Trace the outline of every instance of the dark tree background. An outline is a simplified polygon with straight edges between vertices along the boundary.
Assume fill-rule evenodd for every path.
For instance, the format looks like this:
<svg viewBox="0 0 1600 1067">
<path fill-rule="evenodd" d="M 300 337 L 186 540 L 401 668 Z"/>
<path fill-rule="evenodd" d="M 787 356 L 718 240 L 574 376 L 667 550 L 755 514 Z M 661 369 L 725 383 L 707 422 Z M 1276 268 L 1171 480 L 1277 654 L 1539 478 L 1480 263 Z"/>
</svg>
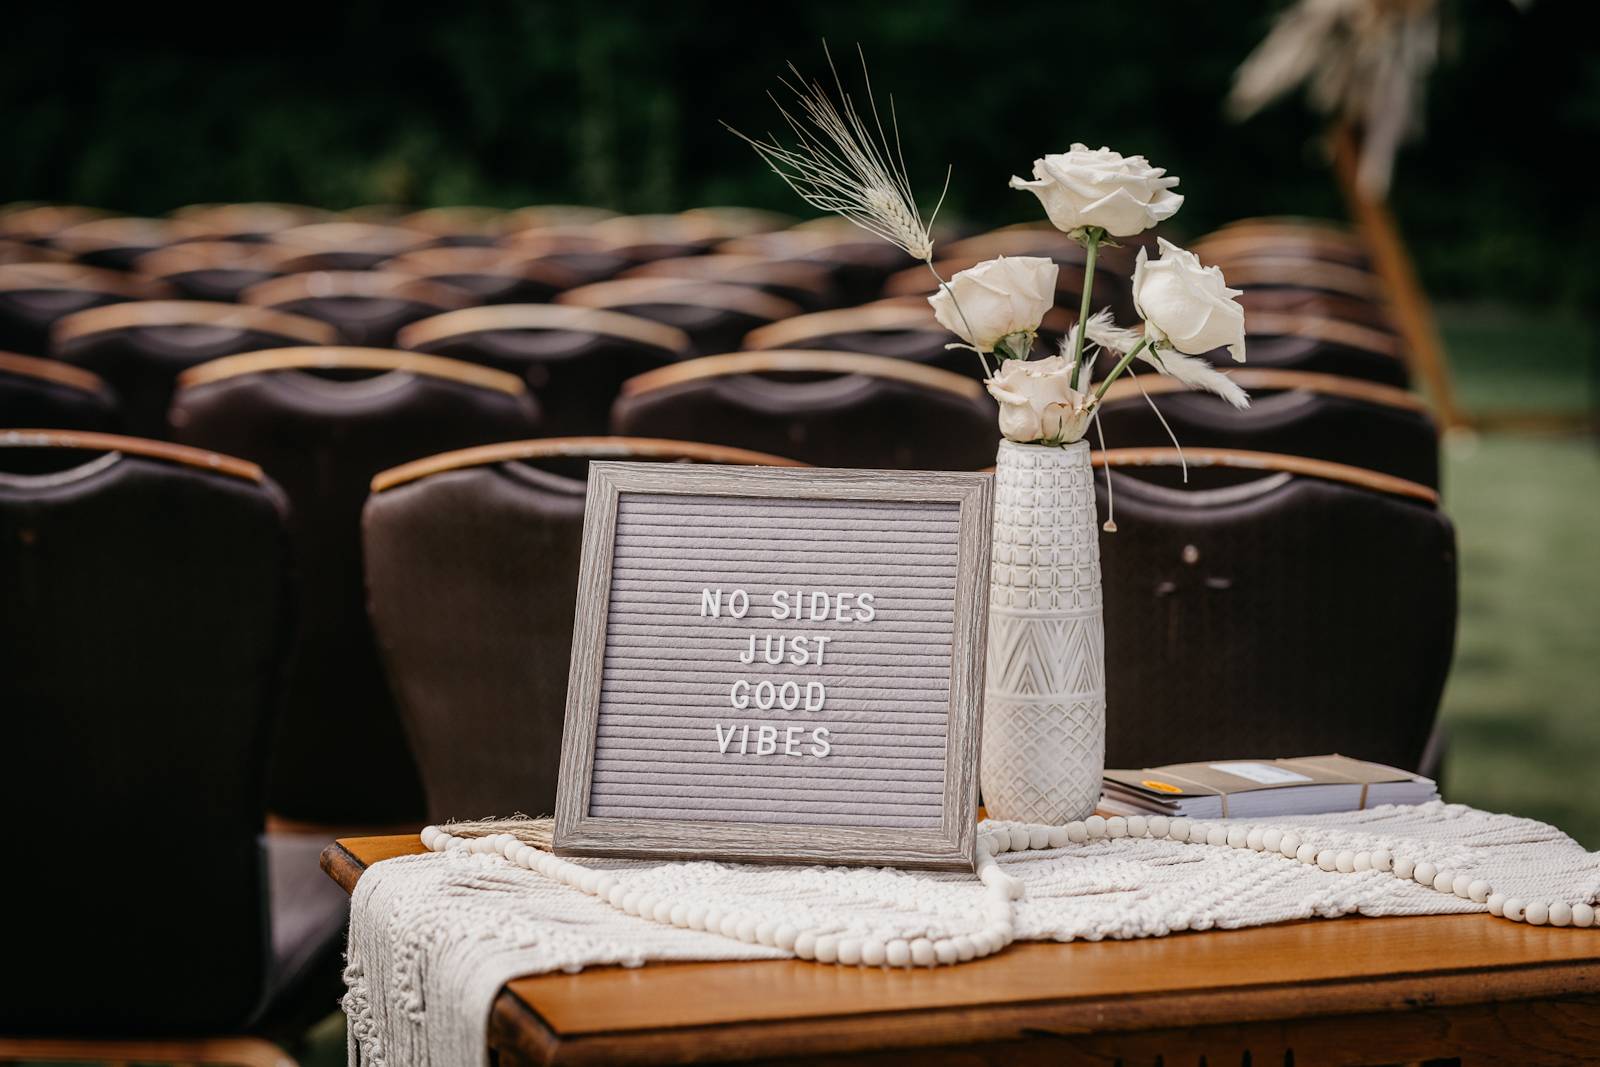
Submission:
<svg viewBox="0 0 1600 1067">
<path fill-rule="evenodd" d="M 198 19 L 139 4 L 114 13 L 62 3 L 13 12 L 0 70 L 9 153 L 0 171 L 0 201 L 50 198 L 149 214 L 200 201 L 274 199 L 341 207 L 366 204 L 589 202 L 639 212 L 727 202 L 800 210 L 793 198 L 717 120 L 760 133 L 777 119 L 765 93 L 788 60 L 819 74 L 825 37 L 844 66 L 864 47 L 880 97 L 894 93 L 911 173 L 926 197 L 935 196 L 947 163 L 955 164 L 947 211 L 984 224 L 1039 217 L 1033 198 L 1006 189 L 1005 178 L 1074 140 L 1142 153 L 1181 176 L 1188 201 L 1178 220 L 1190 234 L 1247 214 L 1340 214 L 1320 144 L 1321 121 L 1296 99 L 1238 127 L 1220 113 L 1233 69 L 1261 37 L 1283 0 L 1075 2 L 1007 6 L 970 0 L 620 3 L 500 2 L 417 6 L 362 0 L 345 4 L 215 7 Z M 1394 203 L 1434 293 L 1573 307 L 1591 302 L 1597 259 L 1583 242 L 1600 234 L 1589 159 L 1600 140 L 1600 62 L 1589 3 L 1536 0 L 1525 12 L 1502 0 L 1448 3 L 1447 54 L 1430 86 L 1427 139 L 1402 154 Z"/>
</svg>

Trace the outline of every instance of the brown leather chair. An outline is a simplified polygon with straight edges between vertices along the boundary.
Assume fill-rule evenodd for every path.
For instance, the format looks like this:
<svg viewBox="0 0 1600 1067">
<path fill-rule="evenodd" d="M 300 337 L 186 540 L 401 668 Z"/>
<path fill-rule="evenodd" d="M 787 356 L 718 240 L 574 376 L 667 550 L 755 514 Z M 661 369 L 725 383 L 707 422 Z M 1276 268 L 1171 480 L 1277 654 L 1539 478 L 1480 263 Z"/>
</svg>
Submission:
<svg viewBox="0 0 1600 1067">
<path fill-rule="evenodd" d="M 452 205 L 425 209 L 407 214 L 396 221 L 401 227 L 429 234 L 435 247 L 486 247 L 495 245 L 500 237 L 508 232 L 507 212 L 497 208 L 472 205 Z"/>
<path fill-rule="evenodd" d="M 254 285 L 295 272 L 294 262 L 299 256 L 294 250 L 263 242 L 228 239 L 190 241 L 149 252 L 137 258 L 134 270 L 142 276 L 164 284 L 186 299 L 237 303 L 243 291 Z"/>
<path fill-rule="evenodd" d="M 821 264 L 769 259 L 761 256 L 718 253 L 656 260 L 623 271 L 620 278 L 669 278 L 727 285 L 743 285 L 788 301 L 805 311 L 816 311 L 837 304 L 828 269 Z"/>
<path fill-rule="evenodd" d="M 1266 287 L 1256 286 L 1245 289 L 1236 299 L 1245 310 L 1247 319 L 1254 314 L 1288 315 L 1342 321 L 1391 334 L 1398 334 L 1386 303 L 1297 285 Z"/>
<path fill-rule="evenodd" d="M 372 269 L 391 257 L 429 245 L 433 242 L 432 234 L 398 225 L 340 219 L 294 227 L 276 232 L 271 237 L 272 243 L 295 251 L 300 257 L 298 265 L 302 271 L 356 271 Z"/>
<path fill-rule="evenodd" d="M 275 747 L 269 795 L 273 811 L 290 819 L 326 824 L 395 823 L 421 817 L 422 803 L 414 766 L 378 664 L 364 606 L 358 518 L 373 474 L 400 463 L 463 446 L 531 436 L 538 428 L 538 412 L 519 379 L 478 366 L 398 352 L 333 348 L 288 348 L 224 358 L 185 372 L 170 415 L 177 439 L 252 459 L 284 487 L 292 506 L 289 529 L 295 552 L 302 627 L 287 681 L 286 709 Z M 360 774 L 351 774 L 351 759 L 360 762 Z"/>
<path fill-rule="evenodd" d="M 1247 354 L 1250 367 L 1315 372 L 1363 379 L 1404 389 L 1410 380 L 1401 342 L 1393 333 L 1349 322 L 1303 315 L 1262 312 L 1246 315 Z M 1209 357 L 1216 366 L 1232 365 L 1225 352 L 1218 350 Z"/>
<path fill-rule="evenodd" d="M 970 350 L 947 347 L 961 339 L 939 324 L 925 298 L 913 296 L 887 299 L 864 305 L 795 316 L 752 331 L 743 339 L 745 350 L 796 349 L 852 352 L 905 360 L 979 379 L 984 376 L 983 362 Z M 1043 324 L 1039 344 L 1040 350 L 1051 348 L 1077 314 L 1054 309 Z"/>
<path fill-rule="evenodd" d="M 68 263 L 23 263 L 0 265 L 0 349 L 36 356 L 49 355 L 51 327 L 56 321 L 72 313 L 109 304 L 164 297 L 171 294 L 164 286 L 118 272 Z"/>
<path fill-rule="evenodd" d="M 529 205 L 507 212 L 504 218 L 504 234 L 509 236 L 553 229 L 582 228 L 607 219 L 618 217 L 618 213 L 610 209 L 589 205 L 559 204 Z"/>
<path fill-rule="evenodd" d="M 734 238 L 717 245 L 717 252 L 736 254 L 753 254 L 768 258 L 817 264 L 826 268 L 843 305 L 854 306 L 876 298 L 889 276 L 916 263 L 904 251 L 845 222 L 828 218 L 804 223 L 787 230 Z"/>
<path fill-rule="evenodd" d="M 342 271 L 314 271 L 289 275 L 254 285 L 241 293 L 240 300 L 247 304 L 273 308 L 321 320 L 336 328 L 342 341 L 353 346 L 391 346 L 401 328 L 416 321 L 473 304 L 475 299 L 467 291 L 397 272 L 369 270 Z"/>
<path fill-rule="evenodd" d="M 79 223 L 109 217 L 109 213 L 102 210 L 83 206 L 32 202 L 25 202 L 6 205 L 0 209 L 0 237 L 21 242 L 48 246 L 55 235 Z"/>
<path fill-rule="evenodd" d="M 718 446 L 624 438 L 550 438 L 488 446 L 435 456 L 378 475 L 364 512 L 363 529 L 370 612 L 390 682 L 421 770 L 430 821 L 553 811 L 570 658 L 588 462 L 593 459 L 785 465 L 793 461 Z"/>
<path fill-rule="evenodd" d="M 121 400 L 125 428 L 141 437 L 167 437 L 167 412 L 177 377 L 186 368 L 224 356 L 278 347 L 333 344 L 336 332 L 323 322 L 285 312 L 202 301 L 145 301 L 94 308 L 65 317 L 54 324 L 52 350 L 57 359 L 93 372 L 110 382 Z"/>
<path fill-rule="evenodd" d="M 703 441 L 792 457 L 817 466 L 896 469 L 973 470 L 992 465 L 999 438 L 995 406 L 979 384 L 969 378 L 903 360 L 841 352 L 774 350 L 705 357 L 648 372 L 626 383 L 613 411 L 613 432 L 633 436 Z"/>
<path fill-rule="evenodd" d="M 689 335 L 693 354 L 710 354 L 735 350 L 749 331 L 801 313 L 800 307 L 786 300 L 746 287 L 705 281 L 658 277 L 637 277 L 596 283 L 564 292 L 556 298 L 556 303 L 624 313 L 671 326 Z"/>
<path fill-rule="evenodd" d="M 131 270 L 137 257 L 154 250 L 202 236 L 204 232 L 189 224 L 175 219 L 124 217 L 109 217 L 82 222 L 64 229 L 51 238 L 51 245 L 66 252 L 85 265 L 123 271 Z"/>
<path fill-rule="evenodd" d="M 1430 489 L 1393 477 L 1317 460 L 1229 450 L 1184 449 L 1190 466 L 1227 466 L 1249 479 L 1228 487 L 1184 490 L 1144 480 L 1144 470 L 1178 463 L 1171 448 L 1114 450 L 1095 459 L 1112 463 L 1117 532 L 1099 537 L 1105 599 L 1108 766 L 1139 768 L 1174 762 L 1335 752 L 1407 768 L 1418 768 L 1433 727 L 1442 686 L 1451 662 L 1456 620 L 1457 572 L 1453 529 Z M 1104 475 L 1097 477 L 1100 515 L 1107 515 Z"/>
<path fill-rule="evenodd" d="M 501 246 L 530 262 L 553 264 L 577 278 L 580 284 L 589 284 L 610 279 L 638 265 L 636 261 L 614 246 L 591 233 L 587 225 L 569 225 L 532 228 L 511 233 L 501 241 Z"/>
<path fill-rule="evenodd" d="M 1163 418 L 1182 447 L 1239 449 L 1321 459 L 1396 476 L 1435 489 L 1439 486 L 1439 432 L 1426 402 L 1413 393 L 1368 381 L 1331 375 L 1248 367 L 1228 371 L 1233 380 L 1252 395 L 1250 408 L 1238 411 L 1213 395 L 1186 390 L 1180 381 L 1154 374 L 1140 374 L 1136 380 L 1120 379 L 1108 390 L 1099 418 L 1107 444 L 1116 448 L 1165 447 L 1170 439 Z"/>
<path fill-rule="evenodd" d="M 384 264 L 385 269 L 448 285 L 470 292 L 479 304 L 546 303 L 563 291 L 583 285 L 583 277 L 553 261 L 534 258 L 512 249 L 475 246 L 451 245 L 423 249 L 395 257 Z"/>
<path fill-rule="evenodd" d="M 45 430 L 0 433 L 0 662 L 0 709 L 8 755 L 0 791 L 6 810 L 43 812 L 87 836 L 110 821 L 144 836 L 104 855 L 111 878 L 8 875 L 3 893 L 10 916 L 5 959 L 20 977 L 0 1000 L 0 1034 L 76 1039 L 74 1060 L 198 1059 L 225 1046 L 240 1054 L 276 1051 L 262 1042 L 220 1041 L 214 1035 L 295 1025 L 324 1014 L 338 991 L 346 902 L 317 867 L 320 843 L 263 834 L 268 747 L 293 622 L 284 498 L 253 463 L 170 445 L 108 435 Z M 85 959 L 114 959 L 118 976 L 115 996 L 65 995 L 85 983 Z M 112 1042 L 84 1051 L 85 1038 L 107 1034 L 169 1037 L 164 1055 L 136 1055 L 136 1047 Z M 40 1039 L 24 1060 L 49 1058 L 55 1045 Z M 12 1058 L 2 1036 L 0 1058 Z"/>
<path fill-rule="evenodd" d="M 1194 241 L 1189 247 L 1206 262 L 1265 255 L 1290 257 L 1367 269 L 1371 265 L 1362 239 L 1346 226 L 1325 220 L 1286 218 L 1243 219 L 1224 226 Z"/>
<path fill-rule="evenodd" d="M 7 238 L 0 238 L 0 265 L 20 263 L 51 263 L 70 262 L 71 257 L 60 251 L 38 244 Z"/>
<path fill-rule="evenodd" d="M 55 361 L 0 352 L 0 427 L 48 427 L 73 430 L 114 431 L 119 427 L 118 399 L 105 381 L 90 372 Z"/>
<path fill-rule="evenodd" d="M 401 332 L 398 341 L 402 348 L 464 360 L 518 374 L 538 398 L 545 414 L 545 430 L 552 434 L 605 433 L 611 405 L 628 377 L 682 358 L 691 348 L 688 336 L 676 328 L 621 313 L 565 305 L 500 305 L 468 309 L 415 323 Z"/>
<path fill-rule="evenodd" d="M 332 220 L 331 212 L 303 205 L 268 202 L 248 202 L 244 203 L 217 203 L 188 205 L 170 213 L 173 218 L 192 227 L 207 241 L 264 242 L 276 234 L 292 228 Z"/>
</svg>

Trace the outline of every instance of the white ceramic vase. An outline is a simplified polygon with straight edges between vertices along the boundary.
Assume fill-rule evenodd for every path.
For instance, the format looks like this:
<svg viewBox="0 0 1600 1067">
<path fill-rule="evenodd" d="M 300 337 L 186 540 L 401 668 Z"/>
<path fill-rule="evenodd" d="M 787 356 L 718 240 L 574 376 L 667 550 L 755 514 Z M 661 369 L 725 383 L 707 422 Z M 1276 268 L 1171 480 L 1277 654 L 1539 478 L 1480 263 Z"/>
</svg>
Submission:
<svg viewBox="0 0 1600 1067">
<path fill-rule="evenodd" d="M 996 470 L 986 682 L 980 773 L 983 799 L 991 818 L 1057 825 L 1090 815 L 1101 793 L 1105 739 L 1104 637 L 1095 489 L 1086 440 L 1062 448 L 1001 441 Z"/>
</svg>

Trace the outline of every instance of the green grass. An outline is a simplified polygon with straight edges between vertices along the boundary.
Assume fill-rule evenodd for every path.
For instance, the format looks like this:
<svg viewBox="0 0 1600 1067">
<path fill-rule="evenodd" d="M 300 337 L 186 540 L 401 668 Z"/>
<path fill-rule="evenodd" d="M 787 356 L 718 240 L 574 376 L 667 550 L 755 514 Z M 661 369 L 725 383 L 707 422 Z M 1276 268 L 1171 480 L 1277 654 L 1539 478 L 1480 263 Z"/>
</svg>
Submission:
<svg viewBox="0 0 1600 1067">
<path fill-rule="evenodd" d="M 1556 824 L 1590 849 L 1600 848 L 1600 443 L 1588 436 L 1460 435 L 1445 441 L 1444 507 L 1456 523 L 1460 552 L 1460 615 L 1456 656 L 1441 711 L 1449 739 L 1443 786 L 1447 798 L 1491 810 L 1508 811 Z M 1516 314 L 1501 307 L 1444 307 L 1439 314 L 1460 396 L 1467 410 L 1580 411 L 1593 402 L 1593 364 L 1588 355 L 1589 334 L 1577 319 Z"/>
</svg>

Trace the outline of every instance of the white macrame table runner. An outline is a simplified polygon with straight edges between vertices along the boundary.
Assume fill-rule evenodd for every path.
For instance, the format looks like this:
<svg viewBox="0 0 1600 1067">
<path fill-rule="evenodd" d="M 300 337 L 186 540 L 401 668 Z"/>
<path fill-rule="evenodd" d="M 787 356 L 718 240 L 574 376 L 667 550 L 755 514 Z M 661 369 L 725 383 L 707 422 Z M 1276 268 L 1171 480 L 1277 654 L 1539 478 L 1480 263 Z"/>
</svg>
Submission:
<svg viewBox="0 0 1600 1067">
<path fill-rule="evenodd" d="M 1600 892 L 1600 859 L 1548 824 L 1436 802 L 1427 805 L 1268 820 L 1209 821 L 1208 827 L 1235 831 L 1232 845 L 1134 837 L 1102 838 L 1052 848 L 1048 829 L 990 822 L 980 828 L 995 840 L 1008 833 L 1020 849 L 995 856 L 1012 886 L 1009 921 L 1018 941 L 1153 937 L 1186 930 L 1231 929 L 1315 917 L 1465 913 L 1540 904 L 1539 916 L 1577 914 L 1590 923 Z M 489 851 L 454 848 L 387 860 L 364 871 L 353 894 L 346 980 L 351 1064 L 378 1067 L 424 1064 L 440 1067 L 486 1062 L 486 1032 L 492 1001 L 508 979 L 603 964 L 789 958 L 795 951 L 745 939 L 638 917 L 591 893 Z M 857 940 L 956 940 L 968 948 L 993 914 L 995 895 L 971 873 L 908 872 L 886 869 L 584 859 L 540 861 L 574 873 L 569 863 L 609 875 L 628 898 L 665 902 L 661 916 L 680 903 L 697 914 L 745 917 L 739 921 L 831 932 Z M 1479 901 L 1379 869 L 1345 871 L 1295 859 L 1243 841 L 1250 827 L 1292 833 L 1323 857 L 1363 854 L 1408 857 L 1404 867 L 1451 873 L 1463 893 L 1468 882 L 1492 886 L 1499 900 Z M 1572 936 L 1600 936 L 1598 929 L 1573 929 Z"/>
</svg>

